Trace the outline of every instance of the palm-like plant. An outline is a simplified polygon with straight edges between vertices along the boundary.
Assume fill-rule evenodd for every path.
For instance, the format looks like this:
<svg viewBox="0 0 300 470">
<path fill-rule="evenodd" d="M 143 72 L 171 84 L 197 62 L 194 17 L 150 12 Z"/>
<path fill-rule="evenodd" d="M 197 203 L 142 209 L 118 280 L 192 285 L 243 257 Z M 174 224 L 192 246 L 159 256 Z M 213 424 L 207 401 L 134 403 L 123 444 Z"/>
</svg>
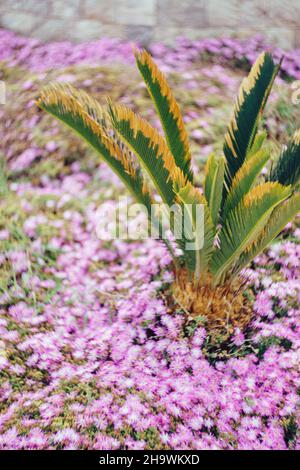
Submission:
<svg viewBox="0 0 300 470">
<path fill-rule="evenodd" d="M 189 213 L 191 228 L 195 225 L 194 205 L 204 204 L 204 243 L 201 249 L 186 250 L 185 240 L 178 240 L 183 255 L 176 262 L 176 280 L 173 286 L 173 294 L 183 307 L 193 314 L 205 314 L 209 317 L 223 320 L 226 316 L 239 319 L 248 309 L 240 289 L 242 277 L 238 275 L 281 231 L 285 226 L 300 210 L 300 193 L 296 190 L 300 179 L 300 131 L 296 132 L 291 142 L 283 151 L 267 177 L 263 178 L 260 173 L 270 159 L 270 152 L 264 145 L 266 134 L 258 132 L 260 120 L 280 64 L 276 66 L 270 53 L 262 53 L 241 85 L 232 116 L 225 138 L 224 155 L 219 158 L 212 156 L 208 159 L 203 192 L 194 184 L 189 143 L 180 110 L 164 76 L 146 51 L 135 53 L 137 65 L 154 104 L 162 125 L 164 136 L 126 106 L 109 103 L 107 112 L 93 99 L 85 93 L 74 89 L 70 85 L 52 84 L 42 90 L 37 102 L 40 107 L 69 126 L 97 151 L 122 180 L 136 199 L 147 207 L 150 217 L 152 200 L 152 191 L 142 171 L 148 174 L 163 202 L 170 206 L 175 203 L 181 206 L 188 205 L 192 208 Z"/>
</svg>

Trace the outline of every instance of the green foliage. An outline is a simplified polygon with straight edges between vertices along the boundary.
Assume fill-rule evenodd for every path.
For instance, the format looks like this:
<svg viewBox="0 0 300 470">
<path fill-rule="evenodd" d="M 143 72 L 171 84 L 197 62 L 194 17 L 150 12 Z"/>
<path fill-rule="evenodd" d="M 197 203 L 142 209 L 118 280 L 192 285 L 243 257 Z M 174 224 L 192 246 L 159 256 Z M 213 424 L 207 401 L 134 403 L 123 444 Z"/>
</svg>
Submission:
<svg viewBox="0 0 300 470">
<path fill-rule="evenodd" d="M 211 213 L 212 220 L 215 226 L 217 225 L 222 200 L 223 186 L 225 170 L 225 161 L 223 157 L 218 160 L 217 161 L 214 155 L 211 155 L 207 162 L 206 171 L 206 175 L 204 187 L 204 194 Z"/>
<path fill-rule="evenodd" d="M 296 191 L 300 176 L 299 151 L 299 131 L 295 133 L 293 140 L 282 153 L 265 182 L 260 174 L 270 158 L 270 151 L 264 147 L 267 132 L 258 133 L 258 126 L 280 64 L 275 66 L 272 56 L 266 53 L 261 54 L 248 75 L 242 82 L 232 118 L 225 136 L 224 157 L 217 158 L 213 155 L 209 158 L 206 168 L 203 193 L 193 183 L 190 149 L 181 114 L 165 77 L 159 70 L 149 54 L 144 51 L 136 53 L 136 62 L 159 116 L 165 137 L 132 111 L 124 106 L 109 103 L 108 113 L 102 109 L 98 103 L 83 92 L 79 92 L 68 85 L 51 85 L 43 89 L 37 102 L 39 106 L 69 126 L 87 142 L 109 165 L 116 172 L 138 201 L 145 205 L 150 216 L 152 199 L 151 190 L 143 176 L 143 170 L 147 173 L 161 198 L 170 208 L 175 203 L 180 207 L 188 208 L 187 226 L 182 239 L 176 240 L 182 251 L 183 266 L 197 282 L 210 282 L 214 285 L 222 285 L 234 277 L 279 234 L 284 227 L 300 210 L 300 193 Z M 201 204 L 204 209 L 204 226 L 201 234 L 196 231 L 196 204 Z M 194 250 L 187 249 L 187 243 L 193 235 L 197 244 Z M 175 233 L 176 221 L 173 217 L 171 228 Z M 201 244 L 202 233 L 204 238 Z"/>
<path fill-rule="evenodd" d="M 191 155 L 188 141 L 188 137 L 185 129 L 183 119 L 181 115 L 179 107 L 172 93 L 165 77 L 158 68 L 146 51 L 136 52 L 136 62 L 139 70 L 144 80 L 159 116 L 164 132 L 168 146 L 175 160 L 176 165 L 181 169 L 191 182 L 193 181 L 192 171 L 190 165 Z"/>
<path fill-rule="evenodd" d="M 235 104 L 233 116 L 231 120 L 225 137 L 224 152 L 227 162 L 227 167 L 226 180 L 227 186 L 231 185 L 232 180 L 237 172 L 244 162 L 254 143 L 257 132 L 260 119 L 272 87 L 275 78 L 279 68 L 275 66 L 272 56 L 267 53 L 262 53 L 253 66 L 248 76 L 242 82 Z"/>
<path fill-rule="evenodd" d="M 134 164 L 131 153 L 126 149 L 122 147 L 117 139 L 110 136 L 107 127 L 105 113 L 97 102 L 83 92 L 77 92 L 74 88 L 69 85 L 59 84 L 54 84 L 43 90 L 39 102 L 41 107 L 73 129 L 78 134 L 99 154 L 116 173 L 141 204 L 150 207 L 150 198 L 149 193 L 142 176 Z"/>
<path fill-rule="evenodd" d="M 179 201 L 187 210 L 188 217 L 185 223 L 185 232 L 188 236 L 183 241 L 186 243 L 193 239 L 197 250 L 186 250 L 186 262 L 189 270 L 194 271 L 196 279 L 199 280 L 200 274 L 206 271 L 214 249 L 213 242 L 214 242 L 215 230 L 209 209 L 205 197 L 200 193 L 199 189 L 194 187 L 191 183 L 178 190 L 177 195 Z M 204 226 L 203 240 L 201 240 L 201 233 L 197 229 L 197 209 L 201 204 L 204 208 L 204 218 L 203 222 Z M 195 233 L 195 240 L 192 235 Z"/>
<path fill-rule="evenodd" d="M 113 126 L 120 134 L 128 145 L 137 156 L 141 163 L 141 166 L 147 171 L 163 201 L 171 206 L 174 203 L 175 195 L 173 188 L 173 170 L 175 167 L 175 162 L 173 156 L 168 150 L 164 141 L 157 131 L 147 123 L 136 115 L 129 109 L 124 106 L 110 106 L 110 113 Z"/>
<path fill-rule="evenodd" d="M 272 213 L 267 224 L 254 243 L 250 246 L 248 250 L 244 252 L 239 260 L 236 264 L 236 272 L 238 272 L 242 269 L 271 243 L 274 239 L 284 228 L 288 223 L 291 220 L 300 212 L 300 192 L 295 193 L 288 199 L 277 207 Z"/>
<path fill-rule="evenodd" d="M 216 251 L 212 259 L 211 268 L 216 281 L 224 281 L 226 274 L 234 263 L 249 246 L 256 241 L 260 234 L 266 226 L 269 219 L 274 209 L 290 195 L 291 191 L 289 187 L 284 187 L 278 183 L 265 183 L 254 188 L 244 196 L 240 203 L 235 208 L 231 210 L 226 218 L 219 235 L 219 240 L 221 249 Z"/>
<path fill-rule="evenodd" d="M 222 218 L 225 220 L 229 212 L 235 208 L 246 194 L 249 192 L 256 180 L 261 171 L 266 164 L 269 158 L 269 153 L 264 150 L 259 150 L 259 151 L 252 156 L 253 157 L 248 158 L 237 172 L 232 182 L 232 184 L 222 209 Z"/>
<path fill-rule="evenodd" d="M 273 165 L 270 176 L 270 181 L 278 181 L 283 184 L 290 184 L 294 186 L 298 185 L 300 181 L 300 132 L 296 131 L 291 141 L 288 145 L 286 149 L 283 150 L 278 160 L 275 165 Z"/>
</svg>

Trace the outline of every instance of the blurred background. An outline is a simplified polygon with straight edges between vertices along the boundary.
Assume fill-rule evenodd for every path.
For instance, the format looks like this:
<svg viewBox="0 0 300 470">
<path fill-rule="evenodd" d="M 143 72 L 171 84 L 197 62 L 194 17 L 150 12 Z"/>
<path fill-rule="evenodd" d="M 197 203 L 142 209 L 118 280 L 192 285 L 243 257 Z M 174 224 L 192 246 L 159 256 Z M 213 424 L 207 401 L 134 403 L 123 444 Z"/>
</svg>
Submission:
<svg viewBox="0 0 300 470">
<path fill-rule="evenodd" d="M 176 37 L 183 36 L 192 39 L 227 36 L 246 38 L 261 33 L 268 42 L 286 49 L 300 47 L 300 0 L 208 0 L 63 0 L 0 0 L 0 27 L 5 28 L 29 37 L 34 37 L 44 41 L 67 40 L 82 42 L 108 37 L 137 41 L 144 45 L 159 42 L 172 43 Z"/>
</svg>

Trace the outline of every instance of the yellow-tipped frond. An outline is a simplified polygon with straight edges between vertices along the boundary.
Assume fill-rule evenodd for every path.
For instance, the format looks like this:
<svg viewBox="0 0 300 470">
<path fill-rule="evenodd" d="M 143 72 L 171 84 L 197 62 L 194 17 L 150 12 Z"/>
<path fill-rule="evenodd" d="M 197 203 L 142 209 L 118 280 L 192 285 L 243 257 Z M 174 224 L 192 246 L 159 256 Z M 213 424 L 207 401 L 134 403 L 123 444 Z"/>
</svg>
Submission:
<svg viewBox="0 0 300 470">
<path fill-rule="evenodd" d="M 299 129 L 294 133 L 293 140 L 294 144 L 298 146 L 300 145 L 300 129 Z"/>
<path fill-rule="evenodd" d="M 134 177 L 136 170 L 134 164 L 125 149 L 121 151 L 119 147 L 108 135 L 105 130 L 101 127 L 97 121 L 104 119 L 105 114 L 100 105 L 101 104 L 95 105 L 95 101 L 89 98 L 87 94 L 75 91 L 69 84 L 62 84 L 54 83 L 43 89 L 37 101 L 38 106 L 44 109 L 60 106 L 59 107 L 64 115 L 71 115 L 75 118 L 81 117 L 85 127 L 90 129 L 93 134 L 98 137 L 107 150 L 115 159 L 120 161 L 128 174 Z M 94 117 L 89 116 L 87 109 L 93 109 L 95 114 Z"/>
<path fill-rule="evenodd" d="M 220 248 L 214 255 L 212 261 L 212 270 L 216 283 L 223 282 L 228 272 L 239 259 L 239 258 L 257 238 L 264 229 L 274 208 L 290 196 L 291 192 L 291 187 L 287 187 L 277 183 L 267 182 L 253 188 L 240 202 L 237 206 L 230 211 L 225 220 L 219 235 Z"/>
<path fill-rule="evenodd" d="M 204 192 L 211 214 L 214 225 L 217 226 L 219 221 L 219 214 L 222 200 L 224 180 L 225 168 L 225 162 L 223 157 L 216 159 L 213 153 L 209 158 L 206 165 L 205 169 Z"/>
<path fill-rule="evenodd" d="M 183 236 L 180 245 L 184 253 L 185 261 L 190 271 L 194 271 L 196 279 L 199 281 L 200 275 L 206 273 L 210 259 L 214 251 L 214 245 L 215 227 L 211 217 L 211 213 L 205 197 L 198 188 L 188 181 L 186 185 L 177 191 L 177 202 L 181 205 L 184 216 L 184 225 Z M 203 210 L 203 225 L 199 226 L 199 214 L 199 210 Z M 193 240 L 196 248 L 190 250 L 188 244 Z"/>
<path fill-rule="evenodd" d="M 237 110 L 240 110 L 239 109 L 243 103 L 246 95 L 250 93 L 254 87 L 259 76 L 261 71 L 261 67 L 262 67 L 265 61 L 266 52 L 262 52 L 259 56 L 251 69 L 251 70 L 248 76 L 244 78 L 239 89 L 238 98 L 236 105 Z"/>
<path fill-rule="evenodd" d="M 238 171 L 233 179 L 231 187 L 224 204 L 222 215 L 223 219 L 225 219 L 227 215 L 242 199 L 250 190 L 254 184 L 256 179 L 265 165 L 269 159 L 269 152 L 264 150 L 260 150 L 255 154 L 251 158 L 247 159 Z"/>
<path fill-rule="evenodd" d="M 272 241 L 284 228 L 293 217 L 300 213 L 300 192 L 294 194 L 288 199 L 274 209 L 266 226 L 260 235 L 249 247 L 241 257 L 235 269 L 235 275 L 239 273 L 243 268 L 269 245 Z"/>
<path fill-rule="evenodd" d="M 136 114 L 129 108 L 123 105 L 113 105 L 111 108 L 113 111 L 115 117 L 120 121 L 124 120 L 129 122 L 130 127 L 133 132 L 134 138 L 138 137 L 137 136 L 138 132 L 140 132 L 149 140 L 149 144 L 152 148 L 156 148 L 159 156 L 163 159 L 165 166 L 171 174 L 173 172 L 176 166 L 175 161 L 164 140 L 155 128 L 154 128 L 146 121 L 142 118 Z"/>
<path fill-rule="evenodd" d="M 106 128 L 102 126 L 99 122 L 105 122 L 105 113 L 97 102 L 84 93 L 76 91 L 71 85 L 65 84 L 51 84 L 42 90 L 37 100 L 37 105 L 63 122 L 70 127 L 78 134 L 100 154 L 109 165 L 119 176 L 134 195 L 142 202 L 149 206 L 151 198 L 149 189 L 132 157 L 132 155 L 125 147 L 121 149 L 116 139 L 112 136 L 110 136 Z"/>
<path fill-rule="evenodd" d="M 270 181 L 278 181 L 283 184 L 290 184 L 294 187 L 298 187 L 300 180 L 300 128 L 294 134 L 291 140 L 287 146 L 283 150 L 280 155 L 278 160 L 272 167 L 270 174 Z"/>
<path fill-rule="evenodd" d="M 256 202 L 261 199 L 266 195 L 267 195 L 275 189 L 275 188 L 278 189 L 278 192 L 285 189 L 284 186 L 280 185 L 279 183 L 273 182 L 268 182 L 255 187 L 254 189 L 244 196 L 243 203 L 246 209 L 250 207 Z"/>
<path fill-rule="evenodd" d="M 127 107 L 123 105 L 110 105 L 110 112 L 112 123 L 115 128 L 121 135 L 129 146 L 134 151 L 152 179 L 160 195 L 166 203 L 172 204 L 174 200 L 173 184 L 177 184 L 180 188 L 185 185 L 187 178 L 182 171 L 176 164 L 174 158 L 164 140 L 157 130 Z"/>
<path fill-rule="evenodd" d="M 190 165 L 191 155 L 188 137 L 180 110 L 178 104 L 175 99 L 164 74 L 159 69 L 148 52 L 144 50 L 140 51 L 136 50 L 135 53 L 136 62 L 139 69 L 148 89 L 150 95 L 154 103 L 162 124 L 168 145 L 174 157 L 177 166 L 187 175 L 188 179 L 192 180 L 192 174 Z"/>
<path fill-rule="evenodd" d="M 261 68 L 265 60 L 265 54 L 263 51 L 260 55 L 254 64 L 248 76 L 244 78 L 241 84 L 238 92 L 238 96 L 235 103 L 234 108 L 233 114 L 231 119 L 229 127 L 225 136 L 225 140 L 228 145 L 232 151 L 235 157 L 239 158 L 235 149 L 236 142 L 235 141 L 235 133 L 238 129 L 238 118 L 241 107 L 245 101 L 246 96 L 250 94 L 254 87 L 260 74 Z"/>
<path fill-rule="evenodd" d="M 233 178 L 246 159 L 248 154 L 251 153 L 252 145 L 254 144 L 259 122 L 273 83 L 280 65 L 275 66 L 271 55 L 267 53 L 263 52 L 258 58 L 252 67 L 248 76 L 242 81 L 234 107 L 233 115 L 230 121 L 225 137 L 224 148 L 224 152 L 227 161 L 226 184 L 227 189 L 229 192 Z"/>
</svg>

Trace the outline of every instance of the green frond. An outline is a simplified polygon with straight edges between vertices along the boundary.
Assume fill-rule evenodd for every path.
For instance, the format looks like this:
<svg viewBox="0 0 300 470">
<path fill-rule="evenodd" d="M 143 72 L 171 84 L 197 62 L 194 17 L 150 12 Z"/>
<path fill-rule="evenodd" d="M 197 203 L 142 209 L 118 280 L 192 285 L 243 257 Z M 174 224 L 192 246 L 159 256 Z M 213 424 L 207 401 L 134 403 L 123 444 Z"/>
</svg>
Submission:
<svg viewBox="0 0 300 470">
<path fill-rule="evenodd" d="M 246 155 L 246 160 L 250 159 L 253 156 L 260 150 L 261 150 L 263 145 L 266 140 L 267 136 L 267 134 L 266 130 L 262 130 L 264 131 L 257 133 L 257 134 L 254 139 L 253 143 Z"/>
<path fill-rule="evenodd" d="M 271 243 L 279 234 L 284 228 L 296 215 L 300 213 L 300 192 L 294 194 L 287 200 L 274 209 L 265 228 L 258 238 L 241 257 L 235 269 L 235 275 L 239 273 L 243 269 Z"/>
<path fill-rule="evenodd" d="M 150 55 L 145 50 L 135 52 L 136 63 L 153 101 L 161 122 L 169 149 L 174 157 L 176 165 L 181 169 L 191 183 L 193 179 L 191 165 L 191 155 L 187 132 L 186 132 L 182 116 L 178 105 L 174 97 L 163 73 L 160 71 Z"/>
<path fill-rule="evenodd" d="M 148 212 L 148 216 L 150 220 L 156 228 L 158 234 L 162 234 L 162 238 L 171 254 L 174 258 L 173 250 L 165 236 L 160 220 L 154 217 L 151 210 L 152 199 L 148 185 L 142 174 L 141 169 L 135 164 L 134 157 L 114 132 L 114 131 L 109 125 L 108 115 L 102 108 L 98 102 L 84 92 L 78 91 L 68 84 L 53 84 L 42 91 L 37 103 L 40 107 L 67 125 L 84 139 L 104 160 L 121 179 L 137 201 L 145 206 Z"/>
<path fill-rule="evenodd" d="M 149 124 L 128 108 L 122 105 L 111 105 L 110 103 L 109 108 L 112 124 L 122 137 L 127 144 L 137 156 L 142 166 L 147 171 L 163 201 L 169 205 L 173 204 L 175 197 L 173 186 L 176 183 L 181 187 L 186 184 L 186 178 L 181 170 L 176 166 L 174 158 L 161 135 Z"/>
<path fill-rule="evenodd" d="M 216 284 L 224 281 L 228 272 L 232 269 L 235 262 L 237 262 L 242 253 L 256 240 L 264 229 L 268 221 L 271 214 L 275 207 L 291 195 L 291 188 L 283 186 L 279 183 L 267 182 L 253 188 L 228 215 L 220 232 L 219 238 L 220 248 L 213 256 L 211 266 L 212 271 Z"/>
<path fill-rule="evenodd" d="M 273 166 L 271 170 L 270 177 L 270 181 L 278 181 L 283 184 L 290 184 L 295 187 L 300 181 L 300 129 L 295 132 L 295 133 L 291 141 L 285 150 L 283 150 L 277 162 Z"/>
<path fill-rule="evenodd" d="M 185 218 L 184 234 L 188 236 L 183 237 L 181 246 L 184 252 L 184 256 L 190 271 L 195 272 L 196 279 L 199 279 L 201 274 L 205 273 L 214 250 L 214 245 L 215 229 L 205 197 L 201 194 L 200 190 L 189 182 L 177 192 L 177 199 L 183 210 L 185 210 L 188 217 Z M 203 230 L 199 230 L 197 226 L 197 205 L 202 205 L 204 210 Z M 201 247 L 200 249 L 192 250 L 186 250 L 186 243 L 192 240 L 192 235 L 195 234 L 195 243 L 196 247 Z"/>
<path fill-rule="evenodd" d="M 118 144 L 98 122 L 105 120 L 105 114 L 102 110 L 101 106 L 85 94 L 77 91 L 69 85 L 63 84 L 51 84 L 42 90 L 37 100 L 37 105 L 41 108 L 61 121 L 82 137 L 107 163 L 117 174 L 138 201 L 150 208 L 151 200 L 149 189 L 139 170 L 132 158 L 132 155 L 124 148 L 121 149 Z"/>
<path fill-rule="evenodd" d="M 212 154 L 208 160 L 206 165 L 204 187 L 204 192 L 211 214 L 212 220 L 215 226 L 217 226 L 219 218 L 219 214 L 221 205 L 223 191 L 225 164 L 224 158 L 216 159 Z"/>
<path fill-rule="evenodd" d="M 233 116 L 225 136 L 224 151 L 227 163 L 226 182 L 229 191 L 231 183 L 236 173 L 245 161 L 247 155 L 251 150 L 257 131 L 259 122 L 268 97 L 279 67 L 276 67 L 270 54 L 266 53 L 262 53 L 252 67 L 248 76 L 243 81 L 240 87 L 238 96 L 235 103 Z"/>
<path fill-rule="evenodd" d="M 266 164 L 270 157 L 269 151 L 263 150 L 259 150 L 256 154 L 249 159 L 247 159 L 238 171 L 233 179 L 231 187 L 224 204 L 222 215 L 223 220 L 225 220 L 228 214 L 233 208 L 237 206 L 244 196 L 249 192 L 258 176 L 263 168 Z"/>
<path fill-rule="evenodd" d="M 107 113 L 96 99 L 95 99 L 83 90 L 78 90 L 68 83 L 56 83 L 49 86 L 51 87 L 55 87 L 56 90 L 59 90 L 63 93 L 73 97 L 77 102 L 83 109 L 93 120 L 102 125 L 106 128 L 109 126 L 108 121 L 108 117 Z"/>
</svg>

